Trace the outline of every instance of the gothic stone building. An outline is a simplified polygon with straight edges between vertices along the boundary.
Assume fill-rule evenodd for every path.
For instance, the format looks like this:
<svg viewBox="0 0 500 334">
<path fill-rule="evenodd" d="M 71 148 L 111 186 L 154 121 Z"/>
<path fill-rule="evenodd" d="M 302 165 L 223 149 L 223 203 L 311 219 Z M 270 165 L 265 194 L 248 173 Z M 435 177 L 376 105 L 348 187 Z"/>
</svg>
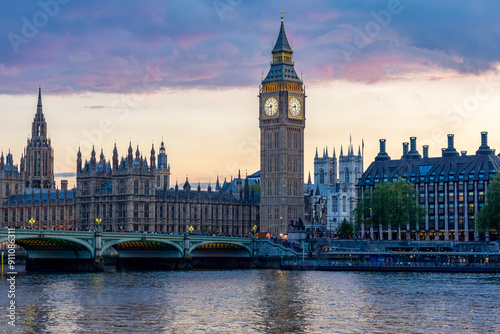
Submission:
<svg viewBox="0 0 500 334">
<path fill-rule="evenodd" d="M 305 94 L 304 85 L 294 70 L 293 52 L 286 37 L 282 12 L 280 33 L 272 51 L 271 68 L 260 86 L 259 103 L 259 117 L 261 149 L 261 216 L 260 225 L 261 231 L 268 231 L 274 235 L 285 234 L 288 230 L 289 220 L 304 219 L 304 139 L 305 117 Z"/>
<path fill-rule="evenodd" d="M 315 202 L 319 202 L 320 196 L 325 204 L 326 212 L 326 217 L 323 218 L 326 230 L 333 232 L 344 219 L 352 223 L 354 218 L 352 214 L 357 202 L 357 184 L 363 173 L 363 158 L 360 146 L 356 155 L 351 142 L 347 148 L 347 154 L 344 154 L 342 146 L 338 160 L 334 149 L 332 158 L 330 157 L 327 148 L 323 150 L 323 155 L 319 157 L 317 149 L 314 161 L 314 185 L 311 183 L 310 176 L 306 188 L 313 197 Z"/>
<path fill-rule="evenodd" d="M 151 150 L 149 162 L 136 150 L 134 157 L 131 145 L 126 157 L 119 160 L 116 144 L 111 162 L 106 160 L 102 151 L 98 161 L 94 148 L 90 160 L 83 163 L 80 150 L 77 157 L 77 189 L 68 190 L 66 181 L 61 181 L 61 189 L 55 189 L 53 152 L 50 141 L 47 137 L 47 127 L 42 110 L 41 89 L 39 89 L 38 104 L 32 127 L 32 136 L 19 166 L 14 165 L 11 152 L 0 159 L 0 226 L 37 228 L 42 229 L 88 229 L 97 228 L 98 220 L 102 229 L 116 231 L 120 230 L 177 233 L 185 232 L 188 226 L 192 226 L 194 230 L 205 231 L 227 235 L 249 235 L 254 225 L 259 225 L 259 194 L 250 189 L 248 178 L 244 181 L 239 177 L 235 181 L 235 188 L 226 183 L 221 187 L 218 182 L 215 190 L 202 191 L 200 186 L 193 191 L 188 181 L 181 190 L 176 186 L 170 190 L 170 170 L 163 141 L 156 159 L 154 146 Z"/>
<path fill-rule="evenodd" d="M 476 221 L 478 211 L 484 205 L 486 190 L 493 177 L 500 168 L 500 159 L 487 144 L 487 132 L 481 132 L 481 145 L 474 155 L 469 155 L 463 150 L 460 155 L 454 147 L 454 135 L 448 135 L 448 147 L 442 150 L 442 157 L 428 157 L 428 146 L 423 146 L 423 156 L 416 150 L 416 137 L 410 137 L 410 150 L 407 143 L 403 143 L 403 154 L 400 160 L 391 160 L 385 149 L 385 139 L 380 139 L 380 152 L 362 176 L 359 182 L 359 195 L 362 196 L 365 192 L 373 190 L 376 184 L 386 182 L 391 182 L 400 177 L 405 180 L 413 183 L 419 195 L 418 202 L 425 207 L 427 213 L 424 223 L 413 230 L 402 233 L 402 238 L 421 240 L 444 240 L 467 241 L 478 240 L 479 236 Z M 369 227 L 362 225 L 360 228 L 362 237 L 374 239 L 397 239 L 397 232 L 385 226 L 373 226 Z"/>
<path fill-rule="evenodd" d="M 34 119 L 32 123 L 32 137 L 27 139 L 27 145 L 24 153 L 20 160 L 19 166 L 14 164 L 13 156 L 10 151 L 5 158 L 2 151 L 0 161 L 0 199 L 7 200 L 10 195 L 23 193 L 25 188 L 34 188 L 55 189 L 53 150 L 51 146 L 51 141 L 47 134 L 47 124 L 43 112 L 42 106 L 41 87 L 39 87 L 38 101 L 37 108 Z"/>
<path fill-rule="evenodd" d="M 54 162 L 53 151 L 50 138 L 48 138 L 47 125 L 43 112 L 42 104 L 41 87 L 39 87 L 37 110 L 32 125 L 32 136 L 28 139 L 24 154 L 21 158 L 19 166 L 14 164 L 13 155 L 9 152 L 4 160 L 3 152 L 0 158 L 0 208 L 2 212 L 0 219 L 0 226 L 30 227 L 30 219 L 34 227 L 41 228 L 75 228 L 75 202 L 73 190 L 67 190 L 67 182 L 62 181 L 60 190 L 55 189 L 54 174 Z"/>
<path fill-rule="evenodd" d="M 91 158 L 82 165 L 81 152 L 78 153 L 77 168 L 77 194 L 76 199 L 77 227 L 84 229 L 97 228 L 97 219 L 101 229 L 112 231 L 137 231 L 171 233 L 185 233 L 189 227 L 196 231 L 239 236 L 249 235 L 254 225 L 259 224 L 259 195 L 249 191 L 248 178 L 243 188 L 243 181 L 239 178 L 237 193 L 233 194 L 232 187 L 224 192 L 217 181 L 215 191 L 210 187 L 202 191 L 200 185 L 193 191 L 187 179 L 181 190 L 176 183 L 175 189 L 168 189 L 170 168 L 167 163 L 163 141 L 156 160 L 154 146 L 151 150 L 149 165 L 137 147 L 134 158 L 132 146 L 129 146 L 128 155 L 119 162 L 116 144 L 113 153 L 112 163 L 106 160 L 102 151 L 98 161 L 94 149 L 91 154 Z M 162 184 L 159 180 L 167 180 Z"/>
</svg>

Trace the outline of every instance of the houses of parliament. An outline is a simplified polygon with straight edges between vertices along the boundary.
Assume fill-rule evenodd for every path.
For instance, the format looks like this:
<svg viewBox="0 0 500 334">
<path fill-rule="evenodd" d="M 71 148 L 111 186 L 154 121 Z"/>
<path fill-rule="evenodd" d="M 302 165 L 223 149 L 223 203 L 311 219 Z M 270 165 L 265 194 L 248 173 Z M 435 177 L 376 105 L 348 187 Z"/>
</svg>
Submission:
<svg viewBox="0 0 500 334">
<path fill-rule="evenodd" d="M 192 187 L 187 179 L 182 188 L 177 185 L 170 189 L 170 171 L 165 146 L 162 142 L 157 156 L 154 146 L 151 148 L 149 162 L 137 147 L 134 153 L 131 144 L 125 157 L 120 158 L 115 144 L 111 160 L 107 160 L 102 149 L 98 158 L 93 148 L 90 158 L 84 161 L 79 149 L 76 164 L 76 189 L 67 189 L 67 181 L 63 180 L 57 190 L 54 180 L 54 152 L 49 138 L 42 106 L 42 93 L 39 87 L 37 108 L 32 125 L 32 132 L 19 165 L 15 165 L 12 153 L 0 157 L 0 193 L 1 205 L 0 226 L 5 227 L 52 229 L 93 229 L 98 228 L 109 231 L 136 231 L 170 233 L 184 233 L 190 226 L 194 230 L 216 234 L 242 236 L 250 234 L 254 225 L 259 222 L 259 195 L 251 185 L 256 182 L 241 177 L 222 184 L 216 183 L 213 188 L 209 185 L 207 190 L 202 190 L 200 186 Z"/>
</svg>

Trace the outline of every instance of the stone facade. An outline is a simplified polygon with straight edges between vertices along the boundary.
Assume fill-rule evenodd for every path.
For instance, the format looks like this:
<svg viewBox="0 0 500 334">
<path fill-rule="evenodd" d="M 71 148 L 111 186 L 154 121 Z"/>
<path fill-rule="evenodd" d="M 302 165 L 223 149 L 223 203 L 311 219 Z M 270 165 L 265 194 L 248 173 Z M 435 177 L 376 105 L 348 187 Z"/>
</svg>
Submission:
<svg viewBox="0 0 500 334">
<path fill-rule="evenodd" d="M 13 156 L 9 150 L 5 158 L 2 151 L 0 158 L 0 201 L 8 200 L 11 195 L 22 194 L 25 188 L 36 188 L 55 189 L 54 174 L 54 167 L 53 150 L 51 146 L 51 141 L 47 134 L 47 124 L 44 117 L 42 106 L 41 87 L 39 87 L 39 91 L 37 108 L 32 125 L 32 137 L 27 139 L 27 145 L 18 165 L 14 164 Z"/>
<path fill-rule="evenodd" d="M 102 152 L 98 162 L 94 149 L 91 154 L 91 158 L 82 165 L 81 153 L 78 154 L 77 167 L 77 227 L 84 229 L 95 228 L 97 218 L 102 230 L 118 231 L 122 230 L 170 233 L 184 233 L 189 226 L 198 233 L 205 233 L 238 236 L 248 236 L 254 225 L 258 225 L 259 217 L 259 196 L 250 189 L 248 178 L 244 181 L 240 178 L 236 179 L 236 193 L 227 183 L 221 186 L 217 182 L 215 191 L 209 186 L 207 190 L 201 190 L 200 185 L 193 191 L 187 178 L 181 190 L 177 184 L 174 189 L 168 189 L 166 182 L 162 187 L 155 187 L 158 174 L 154 147 L 151 151 L 150 164 L 142 157 L 138 147 L 133 157 L 133 148 L 129 146 L 128 155 L 118 163 L 118 153 L 115 146 L 113 153 L 113 165 L 106 160 Z M 159 154 L 158 161 L 162 161 L 162 153 Z"/>
<path fill-rule="evenodd" d="M 354 154 L 354 149 L 351 142 L 347 148 L 347 154 L 344 154 L 342 146 L 338 160 L 334 149 L 332 158 L 330 157 L 327 148 L 323 150 L 323 155 L 319 157 L 317 149 L 314 161 L 314 184 L 312 184 L 310 178 L 306 187 L 309 193 L 313 198 L 313 203 L 322 203 L 326 209 L 326 217 L 324 214 L 316 215 L 316 220 L 321 221 L 327 231 L 334 232 L 344 218 L 351 223 L 354 221 L 352 213 L 356 206 L 357 200 L 357 184 L 363 173 L 363 158 L 360 146 L 358 149 L 358 154 Z M 324 212 L 323 208 L 320 212 Z"/>
<path fill-rule="evenodd" d="M 0 226 L 30 227 L 30 219 L 34 227 L 43 228 L 75 228 L 75 204 L 73 191 L 68 191 L 66 182 L 62 180 L 61 191 L 55 189 L 54 174 L 54 159 L 51 141 L 48 137 L 47 126 L 44 116 L 42 106 L 41 87 L 39 87 L 37 108 L 32 125 L 32 136 L 28 139 L 24 154 L 21 158 L 19 166 L 14 164 L 13 157 L 9 151 L 4 161 L 3 152 L 0 158 L 0 208 L 2 212 L 0 216 Z"/>
<path fill-rule="evenodd" d="M 293 52 L 286 37 L 282 15 L 280 32 L 276 43 L 272 51 L 271 67 L 266 77 L 261 83 L 259 97 L 259 117 L 261 148 L 261 216 L 260 225 L 261 231 L 267 231 L 274 235 L 286 234 L 290 220 L 304 219 L 304 165 L 303 161 L 304 153 L 305 103 L 305 90 L 302 82 L 295 72 L 293 58 Z"/>
</svg>

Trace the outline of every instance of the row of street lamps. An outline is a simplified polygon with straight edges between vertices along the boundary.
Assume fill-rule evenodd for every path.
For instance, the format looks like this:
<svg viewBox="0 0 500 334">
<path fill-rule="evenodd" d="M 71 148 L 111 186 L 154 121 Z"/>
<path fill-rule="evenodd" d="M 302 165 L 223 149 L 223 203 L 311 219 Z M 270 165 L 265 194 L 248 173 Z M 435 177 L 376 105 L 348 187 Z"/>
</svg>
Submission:
<svg viewBox="0 0 500 334">
<path fill-rule="evenodd" d="M 102 219 L 100 218 L 96 218 L 95 221 L 97 224 L 97 230 L 99 230 L 99 226 L 102 221 Z M 36 222 L 34 218 L 32 218 L 29 220 L 30 226 L 31 224 L 31 229 L 33 229 L 33 226 L 35 223 Z M 188 229 L 189 231 L 189 233 L 192 233 L 194 230 L 194 228 L 191 224 Z M 252 229 L 253 229 L 254 235 L 255 238 L 257 227 L 258 229 L 257 225 L 254 225 Z"/>
</svg>

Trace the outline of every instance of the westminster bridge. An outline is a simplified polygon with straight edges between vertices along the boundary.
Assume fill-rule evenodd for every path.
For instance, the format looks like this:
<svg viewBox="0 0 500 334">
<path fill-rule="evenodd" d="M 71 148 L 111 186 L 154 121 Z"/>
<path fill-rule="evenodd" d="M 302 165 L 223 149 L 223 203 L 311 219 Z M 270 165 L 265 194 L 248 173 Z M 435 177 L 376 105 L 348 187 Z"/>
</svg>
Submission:
<svg viewBox="0 0 500 334">
<path fill-rule="evenodd" d="M 26 270 L 81 271 L 103 270 L 104 266 L 103 254 L 110 253 L 113 249 L 117 252 L 116 263 L 116 269 L 180 269 L 201 268 L 253 268 L 258 258 L 297 256 L 297 251 L 285 244 L 276 243 L 266 239 L 197 235 L 188 233 L 181 235 L 147 233 L 51 230 L 2 228 L 0 232 L 0 244 L 14 238 L 16 244 L 27 252 Z"/>
</svg>

